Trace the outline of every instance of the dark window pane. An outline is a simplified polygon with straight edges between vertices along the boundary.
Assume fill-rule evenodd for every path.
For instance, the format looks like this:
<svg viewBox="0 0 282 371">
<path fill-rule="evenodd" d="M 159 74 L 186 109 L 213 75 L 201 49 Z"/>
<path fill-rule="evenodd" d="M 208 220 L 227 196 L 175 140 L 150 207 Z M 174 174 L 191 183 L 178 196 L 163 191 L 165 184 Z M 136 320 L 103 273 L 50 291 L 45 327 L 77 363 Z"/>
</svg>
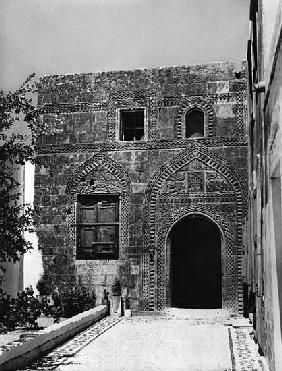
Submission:
<svg viewBox="0 0 282 371">
<path fill-rule="evenodd" d="M 143 127 L 142 129 L 137 128 L 135 132 L 135 139 L 138 140 L 142 140 L 144 136 L 144 131 Z"/>
<path fill-rule="evenodd" d="M 79 249 L 77 252 L 77 259 L 93 259 L 94 257 L 94 252 L 93 248 L 89 249 Z"/>
<path fill-rule="evenodd" d="M 200 137 L 204 136 L 204 112 L 198 109 L 194 109 L 186 113 L 185 117 L 186 133 L 186 138 L 196 137 Z"/>
<path fill-rule="evenodd" d="M 140 140 L 144 138 L 144 111 L 143 109 L 141 110 L 133 110 L 127 111 L 125 110 L 120 112 L 121 127 L 120 140 L 129 141 Z"/>
<path fill-rule="evenodd" d="M 96 244 L 98 245 L 94 245 L 94 253 L 97 254 L 114 254 L 115 252 L 115 245 L 113 244 Z"/>
</svg>

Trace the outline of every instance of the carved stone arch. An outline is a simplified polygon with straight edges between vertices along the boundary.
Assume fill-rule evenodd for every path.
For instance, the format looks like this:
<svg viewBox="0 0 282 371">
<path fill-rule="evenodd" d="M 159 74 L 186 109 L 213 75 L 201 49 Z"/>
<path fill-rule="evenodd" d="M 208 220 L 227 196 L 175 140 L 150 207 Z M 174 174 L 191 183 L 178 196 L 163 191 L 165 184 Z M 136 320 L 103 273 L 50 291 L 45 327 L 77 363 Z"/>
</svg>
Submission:
<svg viewBox="0 0 282 371">
<path fill-rule="evenodd" d="M 156 268 L 155 253 L 158 247 L 157 242 L 158 241 L 156 227 L 157 222 L 156 217 L 158 193 L 162 185 L 170 176 L 195 159 L 202 162 L 222 175 L 230 183 L 235 195 L 237 220 L 237 245 L 235 253 L 241 255 L 242 237 L 242 219 L 247 209 L 247 200 L 246 189 L 237 170 L 227 161 L 223 158 L 214 154 L 211 150 L 201 145 L 195 141 L 191 141 L 186 149 L 166 163 L 153 175 L 149 182 L 145 193 L 144 212 L 145 217 L 144 224 L 144 243 L 143 266 L 143 284 L 148 291 L 144 290 L 144 298 L 148 305 L 148 309 L 154 310 L 156 307 L 154 287 L 156 279 Z M 238 283 L 240 291 L 241 289 L 241 259 L 238 259 L 237 269 L 239 279 Z"/>
<path fill-rule="evenodd" d="M 185 138 L 185 117 L 188 112 L 195 108 L 199 109 L 203 111 L 205 115 L 205 120 L 204 124 L 205 128 L 205 136 L 209 137 L 213 137 L 215 134 L 215 123 L 216 117 L 215 112 L 210 99 L 197 96 L 189 98 L 185 97 L 181 99 L 179 105 L 179 109 L 175 119 L 176 135 L 178 139 Z"/>
<path fill-rule="evenodd" d="M 97 169 L 102 167 L 110 173 L 120 182 L 121 186 L 122 192 L 130 193 L 130 180 L 128 175 L 126 171 L 120 165 L 104 154 L 100 153 L 95 155 L 77 168 L 72 175 L 70 179 L 67 184 L 66 193 L 68 194 L 72 194 L 76 192 L 76 188 L 83 179 L 91 172 Z"/>
<path fill-rule="evenodd" d="M 158 233 L 157 240 L 156 268 L 157 270 L 157 289 L 155 293 L 155 297 L 156 309 L 161 310 L 167 306 L 167 289 L 169 286 L 170 273 L 166 261 L 168 254 L 166 240 L 172 227 L 182 219 L 187 216 L 201 215 L 212 221 L 216 225 L 220 232 L 222 238 L 221 255 L 223 278 L 223 308 L 235 312 L 239 309 L 234 304 L 236 301 L 236 285 L 234 281 L 233 247 L 235 243 L 236 229 L 229 220 L 213 209 L 212 205 L 203 205 L 193 204 L 182 207 L 167 217 Z"/>
<path fill-rule="evenodd" d="M 72 212 L 68 217 L 69 225 L 71 226 L 70 235 L 72 240 L 72 244 L 75 245 L 75 231 L 73 225 L 75 222 L 75 208 L 74 203 L 78 194 L 96 194 L 115 193 L 120 195 L 120 257 L 127 250 L 129 243 L 129 212 L 131 189 L 131 183 L 128 174 L 120 165 L 104 154 L 99 153 L 95 155 L 78 167 L 71 176 L 67 184 L 66 192 L 69 196 L 70 202 L 72 205 Z M 100 174 L 99 178 L 95 184 L 90 184 L 91 177 L 98 173 Z"/>
</svg>

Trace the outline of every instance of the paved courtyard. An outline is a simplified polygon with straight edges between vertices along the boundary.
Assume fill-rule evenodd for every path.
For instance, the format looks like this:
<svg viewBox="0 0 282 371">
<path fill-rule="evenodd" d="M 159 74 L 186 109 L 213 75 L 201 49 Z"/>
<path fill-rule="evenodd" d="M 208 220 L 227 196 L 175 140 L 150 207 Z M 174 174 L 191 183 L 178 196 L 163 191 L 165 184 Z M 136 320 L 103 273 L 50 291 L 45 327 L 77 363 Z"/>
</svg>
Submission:
<svg viewBox="0 0 282 371">
<path fill-rule="evenodd" d="M 203 318 L 192 318 L 193 312 L 187 316 L 181 313 L 169 313 L 165 316 L 143 317 L 134 317 L 127 319 L 119 319 L 111 317 L 102 320 L 100 324 L 95 325 L 46 356 L 40 361 L 25 369 L 28 370 L 87 371 L 97 370 L 102 371 L 137 371 L 141 370 L 158 371 L 181 371 L 213 371 L 236 370 L 259 370 L 258 363 L 258 357 L 254 343 L 249 335 L 250 329 L 244 326 L 240 329 L 235 330 L 230 324 L 230 320 L 214 316 Z"/>
<path fill-rule="evenodd" d="M 74 357 L 70 364 L 60 367 L 61 371 L 96 370 L 104 371 L 115 370 L 126 370 L 130 371 L 135 370 L 168 370 L 215 371 L 231 369 L 231 360 L 228 331 L 226 327 L 222 325 L 200 325 L 196 326 L 190 325 L 184 320 L 144 320 L 122 321 L 86 347 Z"/>
</svg>

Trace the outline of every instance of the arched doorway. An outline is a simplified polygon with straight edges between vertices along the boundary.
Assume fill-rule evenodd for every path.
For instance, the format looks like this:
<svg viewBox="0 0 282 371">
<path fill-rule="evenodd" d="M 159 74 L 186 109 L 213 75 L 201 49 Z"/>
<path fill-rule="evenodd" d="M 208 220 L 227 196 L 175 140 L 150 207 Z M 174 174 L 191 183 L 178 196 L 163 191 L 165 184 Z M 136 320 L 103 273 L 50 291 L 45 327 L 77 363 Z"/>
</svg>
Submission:
<svg viewBox="0 0 282 371">
<path fill-rule="evenodd" d="M 183 218 L 173 226 L 169 236 L 171 247 L 171 303 L 172 307 L 187 308 L 222 308 L 222 278 L 221 255 L 221 234 L 218 227 L 211 220 L 206 217 L 194 214 Z"/>
</svg>

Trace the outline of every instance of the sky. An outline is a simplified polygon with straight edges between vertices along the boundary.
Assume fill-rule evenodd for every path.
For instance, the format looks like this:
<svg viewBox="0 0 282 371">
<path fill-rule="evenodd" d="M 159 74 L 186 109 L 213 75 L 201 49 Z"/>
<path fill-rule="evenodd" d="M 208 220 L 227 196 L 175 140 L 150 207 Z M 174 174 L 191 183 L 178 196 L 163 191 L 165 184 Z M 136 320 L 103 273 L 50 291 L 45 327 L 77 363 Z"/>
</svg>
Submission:
<svg viewBox="0 0 282 371">
<path fill-rule="evenodd" d="M 203 63 L 214 61 L 228 60 L 233 61 L 238 65 L 240 61 L 246 59 L 246 47 L 248 36 L 248 20 L 249 0 L 243 0 L 0 0 L 0 89 L 11 90 L 18 88 L 28 75 L 35 72 L 38 76 L 50 74 L 61 74 L 117 70 Z"/>
</svg>

